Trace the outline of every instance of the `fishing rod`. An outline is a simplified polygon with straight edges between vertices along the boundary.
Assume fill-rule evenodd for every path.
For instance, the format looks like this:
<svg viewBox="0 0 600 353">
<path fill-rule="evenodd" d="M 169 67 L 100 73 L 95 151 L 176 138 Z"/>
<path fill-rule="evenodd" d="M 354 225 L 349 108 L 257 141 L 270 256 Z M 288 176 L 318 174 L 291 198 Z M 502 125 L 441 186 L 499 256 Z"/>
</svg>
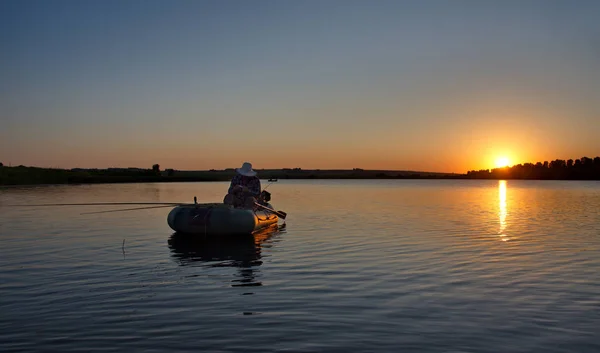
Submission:
<svg viewBox="0 0 600 353">
<path fill-rule="evenodd" d="M 84 203 L 53 203 L 31 204 L 20 204 L 6 205 L 4 206 L 17 207 L 50 207 L 73 206 L 107 206 L 130 205 L 132 206 L 137 205 L 145 205 L 145 207 L 137 207 L 124 209 L 87 212 L 80 213 L 81 215 L 107 213 L 124 211 L 128 211 L 150 209 L 163 208 L 177 206 L 187 206 L 191 205 L 195 206 L 212 205 L 211 203 L 201 204 L 196 203 L 198 198 L 194 197 L 194 203 L 166 202 L 106 202 Z M 284 211 L 277 211 L 255 202 L 255 206 L 261 208 L 278 216 L 283 219 L 285 219 L 287 215 Z M 273 182 L 269 182 L 261 192 L 265 192 L 267 188 L 273 184 Z"/>
<path fill-rule="evenodd" d="M 269 182 L 267 185 L 262 191 L 264 191 L 270 186 L 274 183 L 273 182 Z"/>
<path fill-rule="evenodd" d="M 89 212 L 79 213 L 82 215 L 94 214 L 107 213 L 117 212 L 124 211 L 140 210 L 149 209 L 172 207 L 172 205 L 160 205 L 160 206 L 140 207 L 124 209 L 110 210 L 99 211 Z"/>
<path fill-rule="evenodd" d="M 171 206 L 186 205 L 186 203 L 177 203 L 171 202 L 173 203 L 161 202 L 98 202 L 96 203 L 65 203 L 43 204 L 23 204 L 7 205 L 5 206 L 18 207 L 38 207 L 61 206 L 104 206 L 127 205 L 158 205 Z"/>
</svg>

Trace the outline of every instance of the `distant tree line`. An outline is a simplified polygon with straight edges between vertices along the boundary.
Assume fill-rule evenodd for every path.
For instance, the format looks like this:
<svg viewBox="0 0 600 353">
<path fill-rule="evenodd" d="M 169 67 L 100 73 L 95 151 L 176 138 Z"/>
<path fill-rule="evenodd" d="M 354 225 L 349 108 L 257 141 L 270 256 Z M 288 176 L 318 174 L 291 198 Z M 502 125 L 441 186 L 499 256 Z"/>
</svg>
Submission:
<svg viewBox="0 0 600 353">
<path fill-rule="evenodd" d="M 509 167 L 481 170 L 474 170 L 467 173 L 467 178 L 478 179 L 531 179 L 554 180 L 600 180 L 600 157 L 591 158 L 587 157 L 583 157 L 579 159 L 559 160 L 548 161 L 533 163 L 520 164 Z"/>
</svg>

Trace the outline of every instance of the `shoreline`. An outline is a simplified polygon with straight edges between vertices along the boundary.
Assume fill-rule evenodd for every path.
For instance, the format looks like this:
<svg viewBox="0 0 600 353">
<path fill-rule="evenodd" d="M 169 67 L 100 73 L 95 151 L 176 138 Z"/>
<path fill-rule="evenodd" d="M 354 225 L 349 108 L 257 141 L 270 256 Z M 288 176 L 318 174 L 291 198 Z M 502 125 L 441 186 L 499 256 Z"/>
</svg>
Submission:
<svg viewBox="0 0 600 353">
<path fill-rule="evenodd" d="M 231 179 L 214 179 L 176 178 L 162 178 L 148 178 L 124 180 L 116 177 L 113 181 L 109 178 L 101 178 L 104 180 L 76 181 L 78 182 L 70 181 L 59 183 L 47 183 L 43 182 L 35 183 L 24 183 L 0 184 L 0 189 L 8 189 L 24 187 L 47 187 L 69 185 L 75 186 L 80 185 L 109 184 L 132 184 L 155 183 L 196 183 L 200 182 L 204 183 L 217 182 L 229 182 Z M 458 177 L 312 177 L 280 178 L 274 183 L 287 180 L 454 180 L 477 181 L 485 180 L 496 181 L 506 180 L 507 181 L 513 180 L 534 181 L 600 181 L 600 179 L 581 178 L 579 179 L 559 179 L 529 178 L 497 178 L 493 177 L 487 178 L 473 178 L 464 176 Z M 260 178 L 265 183 L 270 183 L 267 178 Z"/>
<path fill-rule="evenodd" d="M 8 187 L 46 185 L 78 185 L 101 184 L 130 183 L 161 183 L 184 182 L 222 182 L 229 181 L 236 174 L 235 169 L 199 171 L 180 171 L 169 169 L 163 171 L 150 169 L 128 168 L 94 169 L 54 169 L 22 166 L 14 167 L 2 166 L 0 170 L 0 187 Z M 270 179 L 279 181 L 292 180 L 581 180 L 600 180 L 600 173 L 592 169 L 591 173 L 577 173 L 565 174 L 538 173 L 522 174 L 513 173 L 508 169 L 500 169 L 471 172 L 465 174 L 411 171 L 375 170 L 365 170 L 356 168 L 351 170 L 303 170 L 299 168 L 292 169 L 257 169 L 258 174 L 261 179 L 266 181 Z"/>
</svg>

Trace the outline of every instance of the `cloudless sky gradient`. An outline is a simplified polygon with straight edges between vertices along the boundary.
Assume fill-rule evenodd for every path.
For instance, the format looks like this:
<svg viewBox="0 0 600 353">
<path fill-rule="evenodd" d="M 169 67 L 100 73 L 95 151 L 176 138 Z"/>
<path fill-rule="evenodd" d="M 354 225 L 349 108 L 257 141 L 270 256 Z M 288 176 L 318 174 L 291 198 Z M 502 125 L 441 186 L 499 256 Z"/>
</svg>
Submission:
<svg viewBox="0 0 600 353">
<path fill-rule="evenodd" d="M 157 162 L 161 167 L 191 170 L 236 167 L 249 160 L 258 168 L 357 168 L 457 172 L 492 167 L 496 157 L 507 156 L 512 164 L 600 155 L 600 1 L 478 1 L 314 0 L 292 1 L 156 1 L 148 0 L 66 1 L 0 0 L 0 162 L 48 167 L 148 167 Z"/>
</svg>

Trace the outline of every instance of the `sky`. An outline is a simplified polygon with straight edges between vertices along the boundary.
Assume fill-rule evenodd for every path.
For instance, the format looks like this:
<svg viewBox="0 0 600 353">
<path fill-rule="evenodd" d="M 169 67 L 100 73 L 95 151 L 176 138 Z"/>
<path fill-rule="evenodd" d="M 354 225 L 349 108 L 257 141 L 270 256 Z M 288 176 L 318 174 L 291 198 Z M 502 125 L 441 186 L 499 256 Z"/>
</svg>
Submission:
<svg viewBox="0 0 600 353">
<path fill-rule="evenodd" d="M 158 162 L 163 169 L 198 170 L 238 167 L 246 160 L 258 168 L 348 169 L 352 168 L 457 172 L 494 167 L 495 161 L 503 157 L 513 163 L 600 156 L 600 1 L 564 1 L 408 0 L 198 1 L 110 0 L 86 1 L 0 0 L 0 163 L 63 168 L 149 167 Z"/>
</svg>

